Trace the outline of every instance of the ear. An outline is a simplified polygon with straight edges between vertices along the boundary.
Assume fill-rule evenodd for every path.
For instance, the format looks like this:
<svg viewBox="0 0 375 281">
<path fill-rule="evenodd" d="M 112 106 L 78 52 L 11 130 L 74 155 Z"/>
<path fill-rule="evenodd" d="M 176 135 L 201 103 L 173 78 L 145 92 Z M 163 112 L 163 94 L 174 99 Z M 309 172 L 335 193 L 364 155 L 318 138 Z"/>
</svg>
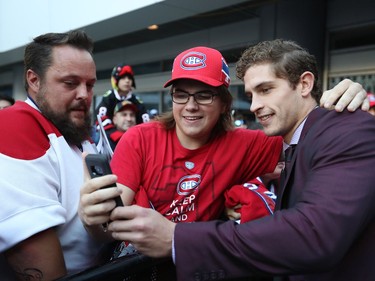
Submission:
<svg viewBox="0 0 375 281">
<path fill-rule="evenodd" d="M 309 95 L 313 89 L 315 78 L 312 72 L 307 71 L 303 73 L 300 78 L 301 88 L 301 95 L 305 97 Z"/>
<path fill-rule="evenodd" d="M 29 94 L 37 93 L 39 91 L 41 82 L 39 77 L 33 70 L 29 69 L 28 69 L 26 73 L 26 78 L 29 88 L 30 92 Z"/>
<path fill-rule="evenodd" d="M 114 114 L 113 118 L 112 119 L 112 123 L 115 125 L 117 125 L 117 118 L 118 120 L 117 114 Z"/>
</svg>

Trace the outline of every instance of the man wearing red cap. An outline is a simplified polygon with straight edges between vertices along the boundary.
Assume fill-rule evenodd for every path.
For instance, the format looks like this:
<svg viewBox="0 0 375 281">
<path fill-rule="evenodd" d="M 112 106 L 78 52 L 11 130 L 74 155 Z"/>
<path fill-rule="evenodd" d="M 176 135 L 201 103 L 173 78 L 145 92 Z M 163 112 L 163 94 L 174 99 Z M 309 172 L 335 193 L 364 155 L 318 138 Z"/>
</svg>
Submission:
<svg viewBox="0 0 375 281">
<path fill-rule="evenodd" d="M 137 124 L 143 123 L 148 121 L 149 119 L 147 112 L 142 100 L 136 95 L 131 90 L 136 88 L 133 69 L 129 65 L 121 64 L 114 67 L 112 71 L 111 77 L 111 81 L 112 89 L 109 90 L 104 94 L 100 103 L 96 108 L 95 113 L 101 116 L 104 127 L 112 120 L 113 116 L 113 112 L 117 103 L 124 100 L 128 100 L 137 106 L 138 110 L 137 115 Z"/>
<path fill-rule="evenodd" d="M 154 121 L 130 128 L 126 133 L 127 137 L 121 139 L 116 148 L 111 164 L 112 170 L 117 177 L 111 176 L 97 178 L 95 182 L 90 181 L 81 188 L 81 218 L 90 230 L 96 231 L 98 226 L 110 220 L 109 229 L 115 239 L 135 242 L 138 250 L 143 251 L 152 256 L 165 256 L 171 254 L 170 234 L 172 222 L 187 222 L 206 221 L 219 218 L 224 208 L 224 193 L 229 187 L 243 183 L 260 175 L 273 172 L 278 162 L 282 149 L 282 137 L 268 137 L 261 131 L 234 128 L 231 112 L 233 98 L 228 89 L 230 83 L 229 68 L 220 52 L 209 47 L 196 47 L 187 50 L 178 55 L 174 61 L 171 79 L 165 83 L 165 87 L 171 86 L 170 92 L 173 104 L 172 111 L 163 114 Z M 117 208 L 111 213 L 115 203 L 109 205 L 107 201 L 120 193 L 125 206 L 133 203 L 148 208 L 152 207 L 169 220 L 169 225 L 165 222 L 155 225 L 160 219 L 153 211 L 150 215 L 156 218 L 154 230 L 148 229 L 148 222 L 141 227 L 135 226 L 135 217 L 141 221 L 148 218 L 149 210 L 137 207 Z M 164 235 L 166 239 L 157 245 L 138 238 L 149 231 L 158 233 L 150 241 Z M 353 85 L 338 84 L 332 95 L 341 95 L 343 87 L 350 92 Z M 120 191 L 113 189 L 93 191 L 116 180 Z M 143 232 L 139 237 L 137 232 Z"/>
<path fill-rule="evenodd" d="M 133 103 L 127 100 L 123 100 L 125 101 L 120 102 L 115 106 L 113 118 L 113 124 L 110 124 L 105 131 L 110 145 L 113 151 L 121 138 L 124 133 L 131 127 L 136 126 L 136 117 L 138 109 Z"/>
</svg>

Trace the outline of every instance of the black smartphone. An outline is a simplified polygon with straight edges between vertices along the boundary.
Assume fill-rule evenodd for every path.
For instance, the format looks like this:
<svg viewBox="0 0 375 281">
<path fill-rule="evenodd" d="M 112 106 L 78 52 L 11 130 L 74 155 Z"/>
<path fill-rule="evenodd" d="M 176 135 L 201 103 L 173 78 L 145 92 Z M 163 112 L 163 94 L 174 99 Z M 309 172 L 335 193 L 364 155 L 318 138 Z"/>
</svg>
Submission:
<svg viewBox="0 0 375 281">
<path fill-rule="evenodd" d="M 88 154 L 85 159 L 86 164 L 90 174 L 91 178 L 99 177 L 104 175 L 111 174 L 112 174 L 112 172 L 109 163 L 105 155 L 99 154 Z M 119 206 L 124 206 L 122 200 L 120 196 L 114 198 L 116 203 L 116 207 Z M 104 188 L 115 187 L 115 185 L 111 184 L 109 185 L 102 187 Z"/>
</svg>

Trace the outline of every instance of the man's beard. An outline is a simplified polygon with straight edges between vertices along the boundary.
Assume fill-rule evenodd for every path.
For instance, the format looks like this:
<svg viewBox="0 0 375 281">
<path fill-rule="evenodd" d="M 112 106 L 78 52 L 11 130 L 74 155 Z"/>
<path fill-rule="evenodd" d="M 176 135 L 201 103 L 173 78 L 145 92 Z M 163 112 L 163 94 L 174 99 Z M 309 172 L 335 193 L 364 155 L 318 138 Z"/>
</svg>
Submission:
<svg viewBox="0 0 375 281">
<path fill-rule="evenodd" d="M 88 139 L 90 135 L 91 125 L 91 120 L 88 109 L 86 103 L 83 101 L 81 101 L 73 107 L 83 107 L 87 110 L 82 125 L 75 125 L 69 117 L 69 111 L 64 113 L 55 113 L 50 107 L 46 101 L 43 94 L 38 94 L 36 97 L 36 102 L 39 108 L 43 115 L 53 123 L 64 137 L 67 142 L 74 145 L 80 146 L 83 141 Z M 72 108 L 67 109 L 71 110 Z"/>
</svg>

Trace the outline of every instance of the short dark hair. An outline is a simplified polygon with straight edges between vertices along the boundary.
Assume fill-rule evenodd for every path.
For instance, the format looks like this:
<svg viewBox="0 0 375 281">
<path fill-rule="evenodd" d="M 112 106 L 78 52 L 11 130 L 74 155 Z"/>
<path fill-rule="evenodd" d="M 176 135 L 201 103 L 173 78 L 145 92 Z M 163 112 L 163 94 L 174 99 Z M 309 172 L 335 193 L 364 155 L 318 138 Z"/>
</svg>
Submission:
<svg viewBox="0 0 375 281">
<path fill-rule="evenodd" d="M 306 71 L 312 72 L 315 78 L 313 88 L 311 92 L 312 96 L 318 104 L 322 93 L 318 71 L 317 63 L 315 57 L 306 50 L 293 41 L 280 39 L 269 41 L 264 41 L 250 47 L 244 51 L 236 66 L 236 74 L 239 79 L 243 80 L 246 70 L 255 65 L 266 63 L 272 64 L 276 77 L 286 79 L 294 90 L 300 80 L 300 76 Z"/>
<path fill-rule="evenodd" d="M 79 49 L 87 50 L 92 56 L 93 50 L 93 42 L 91 38 L 89 38 L 85 32 L 80 30 L 70 31 L 66 33 L 49 33 L 41 35 L 33 39 L 33 41 L 26 46 L 24 56 L 24 80 L 26 92 L 29 88 L 26 77 L 26 74 L 29 69 L 33 70 L 42 80 L 47 70 L 52 64 L 52 51 L 53 47 L 64 45 L 69 45 Z"/>
<path fill-rule="evenodd" d="M 4 100 L 8 101 L 12 106 L 15 102 L 15 99 L 12 97 L 8 95 L 0 93 L 0 100 Z"/>
</svg>

